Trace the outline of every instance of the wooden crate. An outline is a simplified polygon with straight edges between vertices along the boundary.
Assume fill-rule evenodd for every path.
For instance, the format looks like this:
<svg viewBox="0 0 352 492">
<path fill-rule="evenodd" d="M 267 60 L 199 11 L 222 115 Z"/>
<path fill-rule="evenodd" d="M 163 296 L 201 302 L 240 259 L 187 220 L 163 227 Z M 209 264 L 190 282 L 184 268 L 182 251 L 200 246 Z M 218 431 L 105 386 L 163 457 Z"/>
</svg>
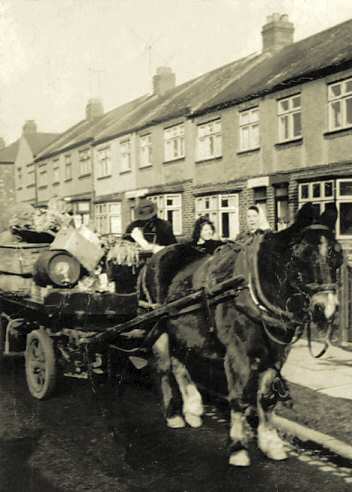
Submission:
<svg viewBox="0 0 352 492">
<path fill-rule="evenodd" d="M 0 244 L 0 272 L 22 275 L 32 275 L 33 267 L 40 254 L 44 251 L 48 250 L 50 245 L 49 244 L 23 243 L 15 243 L 11 244 Z"/>
</svg>

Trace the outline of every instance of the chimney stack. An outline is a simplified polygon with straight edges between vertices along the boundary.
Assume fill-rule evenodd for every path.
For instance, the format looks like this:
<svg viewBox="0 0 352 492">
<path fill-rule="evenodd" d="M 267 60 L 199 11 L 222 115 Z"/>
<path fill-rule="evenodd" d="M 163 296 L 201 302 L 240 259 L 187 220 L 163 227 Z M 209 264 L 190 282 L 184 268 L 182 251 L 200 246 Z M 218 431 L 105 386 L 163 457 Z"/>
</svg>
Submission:
<svg viewBox="0 0 352 492">
<path fill-rule="evenodd" d="M 153 93 L 156 95 L 161 96 L 176 86 L 176 78 L 174 73 L 170 67 L 162 66 L 157 68 L 156 73 L 153 77 Z"/>
<path fill-rule="evenodd" d="M 294 26 L 289 20 L 288 15 L 284 14 L 274 13 L 266 17 L 267 19 L 266 23 L 262 29 L 263 51 L 268 51 L 273 52 L 278 51 L 290 44 L 293 43 L 294 31 Z"/>
<path fill-rule="evenodd" d="M 0 149 L 1 151 L 4 147 L 5 149 L 5 142 L 4 138 L 0 137 Z"/>
<path fill-rule="evenodd" d="M 22 128 L 22 135 L 28 135 L 37 133 L 37 126 L 34 120 L 26 120 Z"/>
<path fill-rule="evenodd" d="M 90 98 L 86 106 L 86 119 L 89 121 L 93 121 L 98 118 L 104 115 L 104 111 L 103 106 L 101 99 L 97 98 Z"/>
</svg>

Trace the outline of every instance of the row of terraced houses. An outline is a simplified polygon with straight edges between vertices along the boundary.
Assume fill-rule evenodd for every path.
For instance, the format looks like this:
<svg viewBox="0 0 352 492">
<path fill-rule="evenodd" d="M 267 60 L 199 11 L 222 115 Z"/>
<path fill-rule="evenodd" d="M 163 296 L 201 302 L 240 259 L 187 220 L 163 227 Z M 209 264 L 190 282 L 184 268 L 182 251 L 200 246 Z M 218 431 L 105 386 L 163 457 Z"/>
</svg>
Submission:
<svg viewBox="0 0 352 492">
<path fill-rule="evenodd" d="M 298 42 L 293 41 L 294 27 L 286 15 L 272 14 L 262 28 L 262 51 L 237 60 L 180 85 L 176 85 L 176 76 L 169 67 L 160 67 L 153 78 L 153 93 L 138 98 L 105 113 L 100 99 L 93 99 L 88 102 L 84 119 L 58 136 L 33 159 L 16 159 L 15 182 L 17 200 L 44 206 L 52 196 L 62 197 L 71 202 L 75 212 L 82 214 L 85 221 L 94 220 L 99 233 L 121 234 L 134 215 L 134 208 L 139 197 L 147 196 L 158 203 L 160 215 L 172 222 L 176 237 L 189 236 L 197 215 L 208 214 L 215 223 L 220 237 L 233 238 L 244 225 L 246 206 L 259 202 L 265 209 L 272 228 L 279 229 L 286 227 L 301 204 L 310 200 L 321 210 L 336 202 L 339 212 L 337 235 L 347 246 L 352 237 L 352 20 L 343 23 Z"/>
</svg>

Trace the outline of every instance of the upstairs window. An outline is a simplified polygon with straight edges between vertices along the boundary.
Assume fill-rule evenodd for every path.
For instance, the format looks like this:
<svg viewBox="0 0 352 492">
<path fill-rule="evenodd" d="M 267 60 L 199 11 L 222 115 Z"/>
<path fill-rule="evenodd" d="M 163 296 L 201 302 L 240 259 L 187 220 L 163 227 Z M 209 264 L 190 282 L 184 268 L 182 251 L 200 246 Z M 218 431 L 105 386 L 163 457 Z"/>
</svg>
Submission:
<svg viewBox="0 0 352 492">
<path fill-rule="evenodd" d="M 175 235 L 182 235 L 182 198 L 181 194 L 177 194 L 168 194 L 149 196 L 150 200 L 157 204 L 158 208 L 158 216 L 163 219 L 169 221 L 171 224 Z"/>
<path fill-rule="evenodd" d="M 253 108 L 253 109 L 241 112 L 239 116 L 240 130 L 240 150 L 245 151 L 258 148 L 259 146 L 259 108 Z"/>
<path fill-rule="evenodd" d="M 23 182 L 22 169 L 21 167 L 17 167 L 17 171 L 16 182 L 17 189 L 21 189 L 22 187 Z"/>
<path fill-rule="evenodd" d="M 91 158 L 90 149 L 85 149 L 80 151 L 79 152 L 79 176 L 83 176 L 91 174 Z"/>
<path fill-rule="evenodd" d="M 97 177 L 100 178 L 106 177 L 111 175 L 111 151 L 110 147 L 106 147 L 98 149 L 98 154 L 97 173 Z"/>
<path fill-rule="evenodd" d="M 221 157 L 222 153 L 222 136 L 221 132 L 222 128 L 220 119 L 214 121 L 199 125 L 198 128 L 198 147 L 197 156 L 198 160 L 210 159 L 212 158 Z"/>
<path fill-rule="evenodd" d="M 329 119 L 329 130 L 333 131 L 340 129 L 352 127 L 352 78 L 349 79 L 333 84 L 328 87 L 328 97 Z"/>
<path fill-rule="evenodd" d="M 278 111 L 279 133 L 279 142 L 283 142 L 297 139 L 302 136 L 301 111 L 301 95 L 296 95 L 291 97 L 279 100 L 278 103 Z"/>
<path fill-rule="evenodd" d="M 41 187 L 46 187 L 48 183 L 47 170 L 46 165 L 39 167 L 38 182 L 38 186 Z"/>
<path fill-rule="evenodd" d="M 28 169 L 27 178 L 27 188 L 35 186 L 35 170 L 32 166 L 30 167 L 32 168 Z"/>
<path fill-rule="evenodd" d="M 140 155 L 139 165 L 142 169 L 142 167 L 147 167 L 152 165 L 152 139 L 151 134 L 146 135 L 140 136 L 139 141 L 140 144 L 139 149 L 139 157 Z"/>
<path fill-rule="evenodd" d="M 185 156 L 184 133 L 184 124 L 179 124 L 164 130 L 164 161 L 170 161 L 182 158 Z"/>
<path fill-rule="evenodd" d="M 71 155 L 65 155 L 65 180 L 71 180 L 72 178 L 72 166 Z"/>
<path fill-rule="evenodd" d="M 53 184 L 57 184 L 60 183 L 60 164 L 59 159 L 55 159 L 53 162 Z"/>
<path fill-rule="evenodd" d="M 121 172 L 131 171 L 131 144 L 130 139 L 126 139 L 120 142 L 120 148 L 121 168 Z"/>
</svg>

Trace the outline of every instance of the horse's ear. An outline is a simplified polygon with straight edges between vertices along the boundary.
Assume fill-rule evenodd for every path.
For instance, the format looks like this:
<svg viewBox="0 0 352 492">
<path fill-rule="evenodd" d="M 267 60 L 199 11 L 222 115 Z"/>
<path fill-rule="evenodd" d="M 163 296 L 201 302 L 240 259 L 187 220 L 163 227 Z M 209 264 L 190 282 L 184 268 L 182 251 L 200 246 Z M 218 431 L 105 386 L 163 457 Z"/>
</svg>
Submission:
<svg viewBox="0 0 352 492">
<path fill-rule="evenodd" d="M 313 223 L 316 217 L 316 211 L 311 202 L 307 202 L 309 203 L 304 204 L 298 211 L 296 215 L 295 224 L 294 222 L 295 228 L 301 229 L 310 225 Z"/>
<path fill-rule="evenodd" d="M 337 209 L 335 204 L 332 204 L 332 205 L 325 209 L 325 210 L 322 214 L 319 219 L 319 222 L 323 225 L 327 226 L 332 231 L 334 231 L 336 222 L 338 215 Z"/>
</svg>

